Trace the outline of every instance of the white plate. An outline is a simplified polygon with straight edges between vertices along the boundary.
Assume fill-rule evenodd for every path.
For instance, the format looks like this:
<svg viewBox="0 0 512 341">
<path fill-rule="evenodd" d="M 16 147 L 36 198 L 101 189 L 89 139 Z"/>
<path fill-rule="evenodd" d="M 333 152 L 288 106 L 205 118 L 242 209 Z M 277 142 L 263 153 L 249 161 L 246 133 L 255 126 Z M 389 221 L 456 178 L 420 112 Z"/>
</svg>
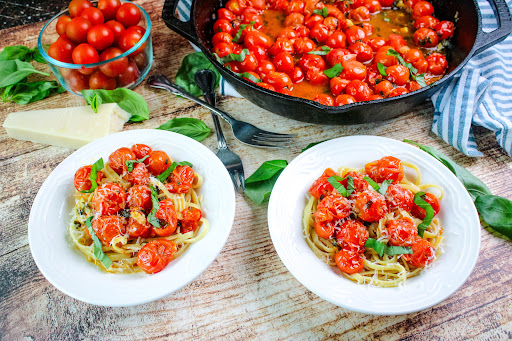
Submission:
<svg viewBox="0 0 512 341">
<path fill-rule="evenodd" d="M 371 314 L 386 315 L 404 314 L 419 311 L 432 306 L 446 299 L 465 283 L 476 263 L 480 246 L 480 226 L 478 216 L 470 197 L 461 183 L 447 168 L 431 156 L 415 147 L 392 139 L 370 136 L 353 136 L 339 138 L 319 144 L 307 150 L 291 162 L 282 173 L 272 191 L 268 211 L 268 219 L 271 238 L 280 258 L 291 273 L 310 290 L 322 298 L 336 305 L 352 310 Z M 331 267 L 316 257 L 306 243 L 302 233 L 302 217 L 308 191 L 312 184 L 328 166 L 336 170 L 341 166 L 360 167 L 367 163 L 387 155 L 391 155 L 419 166 L 423 177 L 422 182 L 437 184 L 445 189 L 445 196 L 442 200 L 439 216 L 444 232 L 445 240 L 442 245 L 444 252 L 429 269 L 425 270 L 418 276 L 407 280 L 405 286 L 394 288 L 381 288 L 358 284 L 342 277 L 336 267 Z"/>
<path fill-rule="evenodd" d="M 235 194 L 229 174 L 218 158 L 207 148 L 193 139 L 174 133 L 155 129 L 123 131 L 100 139 L 79 149 L 59 164 L 42 185 L 36 197 L 31 210 L 28 229 L 29 243 L 34 260 L 42 273 L 55 287 L 71 297 L 88 303 L 105 306 L 130 306 L 153 301 L 179 290 L 199 276 L 215 259 L 227 241 L 234 220 L 235 206 Z M 204 216 L 210 221 L 210 230 L 204 238 L 190 246 L 181 256 L 174 260 L 161 272 L 153 275 L 147 275 L 143 273 L 131 274 L 111 274 L 103 272 L 95 265 L 87 261 L 83 254 L 74 247 L 67 231 L 70 220 L 70 213 L 74 205 L 73 195 L 74 189 L 74 174 L 79 167 L 94 163 L 100 156 L 106 161 L 111 153 L 121 147 L 129 147 L 136 143 L 147 144 L 155 150 L 163 150 L 174 160 L 192 162 L 195 170 L 204 176 L 204 183 L 199 192 L 204 197 L 203 208 Z"/>
</svg>

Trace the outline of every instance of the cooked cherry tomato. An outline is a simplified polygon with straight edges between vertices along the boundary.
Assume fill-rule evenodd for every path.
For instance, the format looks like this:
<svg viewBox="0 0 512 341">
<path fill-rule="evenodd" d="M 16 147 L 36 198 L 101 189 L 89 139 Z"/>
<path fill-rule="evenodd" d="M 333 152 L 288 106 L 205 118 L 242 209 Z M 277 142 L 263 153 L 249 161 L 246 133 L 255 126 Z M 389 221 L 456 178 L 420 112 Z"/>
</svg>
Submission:
<svg viewBox="0 0 512 341">
<path fill-rule="evenodd" d="M 177 166 L 169 177 L 169 183 L 166 184 L 166 188 L 172 193 L 179 193 L 177 194 L 187 193 L 190 189 L 192 187 L 195 176 L 195 174 L 191 167 L 187 166 Z"/>
<path fill-rule="evenodd" d="M 153 151 L 149 154 L 149 158 L 148 158 L 143 162 L 147 167 L 149 171 L 152 175 L 156 176 L 160 174 L 166 170 L 171 164 L 170 158 L 168 156 L 165 152 L 159 150 Z"/>
<path fill-rule="evenodd" d="M 135 185 L 130 187 L 128 191 L 128 206 L 131 208 L 142 208 L 148 214 L 151 210 L 152 206 L 151 196 L 151 192 L 150 188 L 146 185 Z"/>
<path fill-rule="evenodd" d="M 398 184 L 390 184 L 386 192 L 385 196 L 387 205 L 390 210 L 397 208 L 407 211 L 411 211 L 413 204 L 414 194 L 409 190 L 403 187 Z"/>
<path fill-rule="evenodd" d="M 414 6 L 413 8 L 412 15 L 414 19 L 417 19 L 423 16 L 430 16 L 434 14 L 434 8 L 432 4 L 430 2 L 426 1 L 418 1 Z"/>
<path fill-rule="evenodd" d="M 361 42 L 365 42 L 367 41 L 367 37 L 366 33 L 361 27 L 357 26 L 351 26 L 345 30 L 345 32 L 347 39 L 348 44 L 351 45 L 359 41 Z"/>
<path fill-rule="evenodd" d="M 214 32 L 225 32 L 231 35 L 232 35 L 237 32 L 235 32 L 233 27 L 231 24 L 231 22 L 226 19 L 220 19 L 216 21 L 213 27 Z"/>
<path fill-rule="evenodd" d="M 150 236 L 153 231 L 152 226 L 149 222 L 148 224 L 145 213 L 141 208 L 130 208 L 130 217 L 127 224 L 126 231 L 131 238 L 146 238 Z"/>
<path fill-rule="evenodd" d="M 370 20 L 371 14 L 370 15 L 370 11 L 367 7 L 363 6 L 361 6 L 351 11 L 349 15 L 350 19 L 360 22 Z"/>
<path fill-rule="evenodd" d="M 159 208 L 154 216 L 159 219 L 161 228 L 155 228 L 153 229 L 156 234 L 163 237 L 168 236 L 172 234 L 176 231 L 178 221 L 177 216 L 173 202 L 169 199 L 165 199 L 159 202 Z"/>
<path fill-rule="evenodd" d="M 431 53 L 433 54 L 429 55 L 426 59 L 428 63 L 428 71 L 434 75 L 442 75 L 448 67 L 448 63 L 446 57 L 439 53 Z"/>
<path fill-rule="evenodd" d="M 135 154 L 137 158 L 137 159 L 141 159 L 148 155 L 152 152 L 152 148 L 144 144 L 134 144 L 131 148 L 131 149 Z"/>
<path fill-rule="evenodd" d="M 284 25 L 287 27 L 295 27 L 303 24 L 305 20 L 305 16 L 299 13 L 291 13 L 285 18 Z"/>
<path fill-rule="evenodd" d="M 101 216 L 92 220 L 92 227 L 96 235 L 103 245 L 109 246 L 114 238 L 119 235 L 125 234 L 126 230 L 126 219 L 119 216 L 110 215 L 108 216 Z M 86 234 L 89 234 L 88 230 Z"/>
<path fill-rule="evenodd" d="M 374 51 L 378 51 L 381 48 L 387 44 L 387 42 L 384 38 L 380 37 L 376 37 L 369 40 L 368 43 Z"/>
<path fill-rule="evenodd" d="M 141 13 L 138 7 L 131 3 L 123 3 L 119 8 L 116 13 L 116 20 L 122 24 L 126 28 L 132 26 L 134 26 L 138 24 L 141 18 Z"/>
<path fill-rule="evenodd" d="M 398 60 L 395 56 L 387 55 L 387 51 L 392 47 L 388 46 L 383 46 L 383 47 L 379 49 L 375 57 L 374 58 L 374 62 L 375 64 L 380 63 L 387 67 L 398 64 Z"/>
<path fill-rule="evenodd" d="M 274 58 L 273 62 L 275 66 L 277 71 L 287 73 L 293 70 L 295 65 L 294 64 L 294 60 L 291 54 L 290 54 L 286 52 L 283 52 L 274 57 Z"/>
<path fill-rule="evenodd" d="M 418 45 L 427 48 L 436 47 L 439 41 L 437 34 L 436 33 L 436 32 L 428 28 L 420 28 L 414 33 L 413 38 L 414 42 Z"/>
<path fill-rule="evenodd" d="M 57 33 L 62 36 L 62 35 L 66 34 L 66 29 L 67 25 L 72 19 L 71 17 L 67 15 L 64 15 L 60 17 L 59 18 L 56 25 L 56 27 Z"/>
<path fill-rule="evenodd" d="M 360 80 L 354 80 L 347 84 L 347 85 L 345 90 L 347 94 L 352 96 L 358 101 L 367 101 L 372 94 L 372 92 L 368 84 Z"/>
<path fill-rule="evenodd" d="M 68 8 L 71 17 L 73 18 L 79 16 L 81 12 L 85 9 L 93 6 L 91 2 L 87 0 L 72 0 L 69 5 Z"/>
<path fill-rule="evenodd" d="M 275 71 L 276 70 L 274 64 L 271 62 L 267 60 L 264 60 L 260 61 L 256 71 L 260 76 L 264 78 L 264 77 L 270 73 Z"/>
<path fill-rule="evenodd" d="M 326 42 L 328 38 L 331 33 L 331 30 L 325 24 L 318 22 L 312 27 L 309 35 L 311 39 L 314 39 L 320 43 L 322 43 Z"/>
<path fill-rule="evenodd" d="M 118 149 L 111 154 L 110 153 L 108 164 L 117 174 L 121 174 L 127 171 L 126 161 L 131 160 L 136 160 L 136 157 L 132 150 L 126 147 L 123 147 Z"/>
<path fill-rule="evenodd" d="M 88 20 L 91 24 L 92 26 L 104 24 L 104 17 L 102 12 L 98 9 L 94 7 L 88 7 L 81 11 L 79 16 L 84 18 Z"/>
<path fill-rule="evenodd" d="M 408 93 L 408 92 L 409 91 L 402 87 L 396 87 L 398 88 L 394 88 L 388 95 L 388 97 L 394 97 L 402 95 Z"/>
<path fill-rule="evenodd" d="M 439 37 L 440 40 L 444 40 L 450 38 L 453 34 L 455 29 L 455 25 L 452 22 L 448 21 L 441 21 L 435 28 L 436 32 Z"/>
<path fill-rule="evenodd" d="M 358 194 L 354 205 L 355 210 L 359 218 L 367 222 L 372 222 L 377 221 L 384 217 L 388 212 L 387 206 L 385 202 L 384 197 L 376 192 L 370 192 L 366 191 Z"/>
<path fill-rule="evenodd" d="M 74 176 L 74 184 L 77 191 L 87 191 L 91 189 L 92 185 L 91 181 L 90 180 L 90 176 L 92 168 L 92 165 L 87 165 L 89 166 L 84 166 L 78 169 Z M 100 185 L 103 174 L 100 170 L 97 173 L 97 184 Z"/>
<path fill-rule="evenodd" d="M 386 156 L 380 159 L 369 163 L 365 165 L 365 171 L 371 179 L 378 183 L 381 183 L 386 180 L 391 180 L 395 183 L 400 182 L 404 176 L 404 172 L 401 160 L 395 157 L 391 156 Z"/>
<path fill-rule="evenodd" d="M 367 190 L 369 185 L 368 184 L 361 174 L 357 172 L 351 171 L 344 175 L 344 177 L 345 177 L 349 176 L 353 178 L 354 186 L 354 193 L 356 194 Z M 348 179 L 344 179 L 346 180 L 341 181 L 341 183 L 346 189 L 348 184 Z"/>
<path fill-rule="evenodd" d="M 105 183 L 98 187 L 94 192 L 92 202 L 93 207 L 98 214 L 103 215 L 111 215 L 116 214 L 120 210 L 125 208 L 127 197 L 127 195 L 124 189 L 118 185 L 113 183 Z"/>
<path fill-rule="evenodd" d="M 317 69 L 308 69 L 306 73 L 306 79 L 308 79 L 312 85 L 320 85 L 327 84 L 329 81 L 329 77 L 325 74 L 323 70 Z M 327 94 L 320 94 L 316 96 L 321 96 L 318 98 L 323 98 L 325 101 L 325 97 L 321 97 Z"/>
<path fill-rule="evenodd" d="M 434 211 L 434 215 L 438 214 L 440 210 L 440 206 L 438 198 L 434 195 L 430 193 L 426 193 L 424 197 L 423 198 L 427 203 L 431 205 Z M 411 210 L 411 214 L 417 218 L 421 219 L 425 219 L 426 211 L 420 207 L 415 204 L 414 203 Z"/>
<path fill-rule="evenodd" d="M 342 64 L 348 60 L 345 58 L 348 58 L 351 52 L 349 50 L 341 48 L 335 48 L 337 49 L 333 49 L 326 55 L 327 64 L 332 67 L 333 66 L 337 64 Z"/>
<path fill-rule="evenodd" d="M 92 25 L 88 20 L 82 17 L 76 17 L 67 23 L 66 28 L 66 35 L 68 38 L 76 43 L 83 43 L 87 41 L 87 34 Z"/>
<path fill-rule="evenodd" d="M 392 220 L 387 223 L 386 227 L 386 231 L 389 241 L 390 245 L 401 246 L 411 246 L 415 241 L 417 237 L 418 230 L 411 218 L 402 218 L 400 219 Z"/>
<path fill-rule="evenodd" d="M 127 173 L 124 178 L 128 181 L 133 185 L 149 185 L 150 183 L 150 176 L 149 172 L 146 167 L 143 163 L 135 163 L 131 172 Z"/>
<path fill-rule="evenodd" d="M 289 39 L 285 38 L 278 38 L 274 44 L 268 49 L 269 54 L 273 56 L 275 56 L 282 52 L 287 52 L 292 54 L 294 53 L 294 49 L 293 44 Z"/>
<path fill-rule="evenodd" d="M 225 19 L 229 21 L 236 19 L 236 15 L 227 9 L 225 8 L 220 8 L 217 13 L 218 13 L 218 18 L 221 19 Z"/>
<path fill-rule="evenodd" d="M 328 167 L 323 173 L 312 185 L 309 190 L 310 194 L 317 199 L 321 199 L 325 196 L 329 195 L 333 190 L 332 186 L 327 180 L 330 176 L 339 175 L 335 171 Z"/>
<path fill-rule="evenodd" d="M 385 97 L 393 90 L 393 86 L 391 82 L 387 80 L 381 80 L 375 85 L 374 89 L 376 93 L 384 97 Z"/>
<path fill-rule="evenodd" d="M 331 91 L 334 96 L 338 96 L 339 95 L 345 90 L 346 86 L 350 81 L 342 78 L 340 77 L 335 77 L 330 80 L 330 87 Z"/>
<path fill-rule="evenodd" d="M 401 86 L 405 85 L 408 81 L 410 76 L 410 72 L 408 68 L 402 65 L 393 65 L 389 67 L 388 67 L 386 71 L 387 75 L 387 79 L 391 82 L 399 86 Z"/>
<path fill-rule="evenodd" d="M 273 91 L 277 91 L 273 86 L 269 84 L 264 82 L 259 82 L 261 83 L 257 83 L 257 85 L 263 88 Z"/>
<path fill-rule="evenodd" d="M 149 274 L 157 273 L 163 270 L 169 263 L 172 259 L 174 254 L 177 250 L 177 246 L 174 242 L 164 239 L 159 239 L 150 242 L 142 247 L 139 252 L 137 258 L 137 265 L 145 272 Z"/>
<path fill-rule="evenodd" d="M 321 207 L 315 211 L 313 216 L 315 221 L 314 226 L 315 231 L 318 236 L 325 239 L 330 239 L 334 232 L 335 224 L 332 223 L 333 218 L 333 214 L 329 209 L 325 207 Z"/>
<path fill-rule="evenodd" d="M 112 45 L 114 41 L 114 34 L 108 26 L 104 25 L 96 25 L 89 30 L 87 34 L 87 42 L 97 50 L 104 50 Z"/>
<path fill-rule="evenodd" d="M 344 222 L 340 227 L 336 235 L 336 243 L 343 249 L 356 251 L 354 252 L 364 253 L 365 249 L 364 245 L 368 237 L 368 232 L 366 228 L 360 221 L 356 220 L 349 219 Z"/>
<path fill-rule="evenodd" d="M 355 98 L 353 96 L 345 94 L 341 94 L 343 95 L 340 95 L 335 98 L 335 102 L 336 106 L 340 106 L 357 102 Z"/>
<path fill-rule="evenodd" d="M 183 220 L 182 218 L 181 222 L 181 226 L 180 231 L 183 234 L 189 232 L 194 231 L 198 228 L 200 220 L 202 216 L 202 211 L 196 208 L 189 208 L 182 211 Z"/>
<path fill-rule="evenodd" d="M 440 21 L 437 19 L 429 15 L 428 15 L 418 18 L 415 22 L 413 27 L 417 29 L 422 28 L 436 29 L 436 28 Z"/>
<path fill-rule="evenodd" d="M 357 252 L 350 250 L 339 250 L 335 256 L 335 260 L 336 264 L 340 271 L 349 274 L 353 274 L 358 273 L 362 271 L 364 267 L 364 259 L 362 255 Z"/>
<path fill-rule="evenodd" d="M 300 83 L 304 78 L 304 74 L 300 67 L 294 67 L 294 68 L 290 74 L 289 72 L 289 75 L 291 79 L 294 84 Z"/>
<path fill-rule="evenodd" d="M 272 72 L 265 76 L 264 81 L 266 83 L 271 85 L 277 89 L 280 89 L 286 87 L 291 88 L 293 83 L 292 82 L 290 78 L 286 73 L 280 72 Z"/>
<path fill-rule="evenodd" d="M 406 261 L 410 264 L 416 267 L 423 267 L 429 264 L 434 260 L 435 256 L 435 251 L 433 247 L 430 242 L 419 237 L 418 236 L 411 246 L 413 254 L 404 254 L 403 256 Z"/>
</svg>

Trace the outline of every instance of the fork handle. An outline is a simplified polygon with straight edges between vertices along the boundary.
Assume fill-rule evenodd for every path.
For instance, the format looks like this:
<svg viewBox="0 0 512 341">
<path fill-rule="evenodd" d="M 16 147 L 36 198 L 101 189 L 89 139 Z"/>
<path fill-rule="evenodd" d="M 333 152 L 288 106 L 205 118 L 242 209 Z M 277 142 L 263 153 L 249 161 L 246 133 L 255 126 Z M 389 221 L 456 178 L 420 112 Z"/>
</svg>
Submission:
<svg viewBox="0 0 512 341">
<path fill-rule="evenodd" d="M 212 117 L 214 124 L 216 132 L 217 140 L 219 149 L 227 149 L 227 146 L 226 141 L 218 118 L 212 111 Z M 207 91 L 204 92 L 204 97 L 207 103 L 213 106 L 217 105 L 216 104 L 216 95 L 214 90 L 210 87 L 209 87 Z"/>
<path fill-rule="evenodd" d="M 153 75 L 148 78 L 147 83 L 151 87 L 164 89 L 176 95 L 182 96 L 199 104 L 207 108 L 211 111 L 225 120 L 232 126 L 236 120 L 232 116 L 225 112 L 194 96 L 179 86 L 170 82 L 170 80 L 161 74 L 156 74 L 158 75 Z"/>
</svg>

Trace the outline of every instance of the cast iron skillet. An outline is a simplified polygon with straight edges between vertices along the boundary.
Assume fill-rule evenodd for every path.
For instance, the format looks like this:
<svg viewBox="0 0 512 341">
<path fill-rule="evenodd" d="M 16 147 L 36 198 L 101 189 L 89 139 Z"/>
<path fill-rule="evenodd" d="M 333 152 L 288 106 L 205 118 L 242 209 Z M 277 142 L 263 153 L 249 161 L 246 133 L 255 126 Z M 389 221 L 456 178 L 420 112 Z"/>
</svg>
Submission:
<svg viewBox="0 0 512 341">
<path fill-rule="evenodd" d="M 162 17 L 167 26 L 199 47 L 210 61 L 233 87 L 244 97 L 259 106 L 274 113 L 297 120 L 314 123 L 331 124 L 348 124 L 372 122 L 390 119 L 412 109 L 429 98 L 442 85 L 456 75 L 469 60 L 473 56 L 505 39 L 512 31 L 512 18 L 505 0 L 489 0 L 494 12 L 497 16 L 498 27 L 495 31 L 488 33 L 482 32 L 481 17 L 476 0 L 432 0 L 437 17 L 441 20 L 453 20 L 457 17 L 456 28 L 452 41 L 454 48 L 449 51 L 447 58 L 450 66 L 449 73 L 442 79 L 420 90 L 397 97 L 384 99 L 368 102 L 362 102 L 336 107 L 325 106 L 310 100 L 285 95 L 265 89 L 239 77 L 218 63 L 210 51 L 213 31 L 214 16 L 225 1 L 217 0 L 193 0 L 191 10 L 191 21 L 183 22 L 174 16 L 179 0 L 166 0 L 163 8 Z"/>
</svg>

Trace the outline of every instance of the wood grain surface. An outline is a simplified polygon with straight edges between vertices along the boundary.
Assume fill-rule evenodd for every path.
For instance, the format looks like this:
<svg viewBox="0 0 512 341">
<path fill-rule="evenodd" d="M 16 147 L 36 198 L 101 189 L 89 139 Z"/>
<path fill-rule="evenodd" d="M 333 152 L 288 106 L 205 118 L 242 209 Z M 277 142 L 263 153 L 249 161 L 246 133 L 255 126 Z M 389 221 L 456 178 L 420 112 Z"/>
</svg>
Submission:
<svg viewBox="0 0 512 341">
<path fill-rule="evenodd" d="M 286 269 L 275 252 L 268 231 L 266 205 L 256 205 L 244 196 L 237 194 L 236 218 L 230 237 L 222 252 L 211 266 L 192 283 L 179 291 L 155 302 L 130 308 L 107 308 L 90 305 L 70 298 L 53 287 L 38 270 L 31 256 L 27 236 L 27 224 L 31 205 L 40 186 L 53 169 L 73 150 L 8 139 L 4 128 L 0 128 L 0 338 L 4 340 L 140 340 L 164 339 L 181 340 L 265 340 L 288 339 L 309 340 L 332 339 L 377 339 L 458 340 L 472 338 L 479 340 L 512 339 L 512 269 L 511 265 L 512 244 L 489 230 L 482 229 L 482 245 L 477 265 L 469 280 L 453 295 L 445 301 L 429 309 L 417 313 L 399 316 L 375 316 L 352 312 L 324 301 L 301 285 Z M 485 158 L 467 158 L 430 132 L 433 113 L 432 104 L 426 103 L 416 110 L 386 122 L 347 126 L 324 126 L 293 121 L 270 113 L 243 99 L 222 97 L 217 105 L 237 117 L 269 130 L 295 133 L 299 136 L 289 148 L 281 150 L 256 149 L 237 143 L 227 125 L 223 124 L 229 146 L 242 157 L 247 175 L 251 173 L 265 160 L 280 158 L 290 161 L 309 143 L 336 137 L 361 134 L 384 136 L 400 140 L 408 138 L 439 149 L 484 181 L 495 194 L 512 199 L 512 161 L 498 145 L 493 134 L 481 128 L 475 129 L 478 144 Z M 161 19 L 162 1 L 138 1 L 150 14 L 154 25 L 153 34 L 155 61 L 151 72 L 174 76 L 183 57 L 192 51 L 188 42 L 165 27 Z M 140 124 L 125 125 L 125 129 L 155 128 L 172 117 L 194 117 L 202 120 L 213 129 L 210 113 L 190 101 L 140 85 L 136 90 L 147 99 L 152 118 Z M 9 112 L 46 108 L 83 105 L 82 99 L 70 94 L 64 94 L 25 106 L 0 103 L 0 125 Z M 0 46 L 19 44 L 35 47 L 41 23 L 3 30 Z M 216 152 L 216 138 L 213 134 L 202 143 Z"/>
</svg>

